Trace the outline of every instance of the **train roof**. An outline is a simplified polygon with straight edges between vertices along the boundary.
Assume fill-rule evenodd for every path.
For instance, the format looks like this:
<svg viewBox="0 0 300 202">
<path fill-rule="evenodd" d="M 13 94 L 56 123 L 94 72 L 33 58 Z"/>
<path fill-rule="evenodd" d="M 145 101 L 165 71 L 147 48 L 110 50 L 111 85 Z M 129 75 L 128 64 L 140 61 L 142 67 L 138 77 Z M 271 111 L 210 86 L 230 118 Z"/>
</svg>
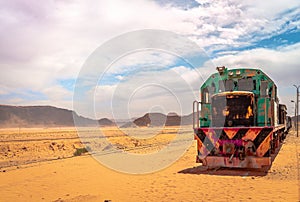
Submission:
<svg viewBox="0 0 300 202">
<path fill-rule="evenodd" d="M 222 80 L 229 80 L 233 79 L 233 80 L 237 79 L 254 77 L 258 77 L 259 80 L 267 80 L 270 82 L 275 84 L 273 80 L 259 68 L 235 68 L 229 69 L 223 66 L 220 71 L 220 67 L 217 67 L 218 72 L 214 73 L 209 77 L 207 79 L 203 84 L 201 88 L 205 88 L 210 83 L 213 81 Z"/>
<path fill-rule="evenodd" d="M 202 84 L 201 88 L 201 92 L 209 91 L 209 94 L 213 95 L 214 94 L 228 91 L 231 92 L 240 91 L 238 92 L 245 91 L 252 92 L 258 96 L 265 96 L 268 92 L 268 94 L 272 94 L 272 97 L 277 99 L 277 87 L 272 79 L 259 68 L 236 68 L 228 69 L 224 67 L 217 67 L 217 72 L 213 74 Z"/>
<path fill-rule="evenodd" d="M 245 68 L 241 67 L 242 68 L 231 68 L 229 69 L 223 66 L 224 68 L 223 74 L 226 75 L 230 76 L 231 72 L 233 73 L 232 78 L 239 77 L 251 77 L 260 75 L 265 77 L 269 80 L 273 82 L 273 80 L 266 74 L 260 69 L 258 68 L 248 68 L 250 67 Z M 222 75 L 222 71 L 219 71 L 211 75 L 211 77 L 216 76 Z M 217 71 L 218 69 L 220 67 L 217 67 Z M 240 72 L 239 74 L 237 73 Z"/>
</svg>

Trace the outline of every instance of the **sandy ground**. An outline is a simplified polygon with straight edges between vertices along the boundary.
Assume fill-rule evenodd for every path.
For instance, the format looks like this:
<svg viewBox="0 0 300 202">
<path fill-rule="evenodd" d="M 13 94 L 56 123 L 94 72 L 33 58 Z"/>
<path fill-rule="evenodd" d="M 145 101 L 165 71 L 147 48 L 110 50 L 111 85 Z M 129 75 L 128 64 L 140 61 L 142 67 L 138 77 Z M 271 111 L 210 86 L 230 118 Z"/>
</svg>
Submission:
<svg viewBox="0 0 300 202">
<path fill-rule="evenodd" d="M 134 175 L 117 172 L 102 165 L 90 155 L 73 156 L 74 151 L 82 146 L 73 129 L 37 129 L 24 131 L 12 130 L 4 130 L 0 131 L 1 148 L 0 153 L 1 161 L 0 168 L 0 201 L 102 201 L 106 200 L 117 201 L 263 201 L 299 201 L 300 194 L 299 172 L 300 162 L 300 137 L 296 138 L 295 131 L 290 133 L 278 153 L 272 165 L 268 170 L 224 169 L 207 170 L 195 163 L 196 146 L 195 142 L 182 157 L 169 167 L 160 171 L 149 174 Z M 136 141 L 132 144 L 132 139 L 123 136 L 118 134 L 120 138 L 113 136 L 111 142 L 118 143 L 124 150 L 136 147 L 140 148 L 151 145 L 160 140 L 164 145 L 173 138 L 174 128 L 161 133 L 166 136 L 151 137 L 149 141 Z M 108 130 L 108 136 L 114 134 Z M 158 146 L 153 150 L 161 148 Z"/>
<path fill-rule="evenodd" d="M 81 142 L 78 138 L 75 128 L 29 128 L 24 128 L 20 129 L 0 129 L 0 168 L 11 166 L 18 166 L 35 162 L 65 158 L 72 157 L 77 148 L 81 148 L 84 147 Z"/>
</svg>

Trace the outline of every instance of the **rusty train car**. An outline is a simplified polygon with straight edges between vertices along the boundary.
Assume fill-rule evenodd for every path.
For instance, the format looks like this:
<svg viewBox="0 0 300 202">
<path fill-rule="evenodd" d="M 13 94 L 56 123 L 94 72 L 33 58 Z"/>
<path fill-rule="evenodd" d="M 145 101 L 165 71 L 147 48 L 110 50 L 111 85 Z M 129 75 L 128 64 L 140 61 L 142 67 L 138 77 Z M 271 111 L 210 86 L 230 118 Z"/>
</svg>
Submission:
<svg viewBox="0 0 300 202">
<path fill-rule="evenodd" d="M 271 165 L 271 157 L 287 135 L 290 128 L 290 120 L 286 115 L 287 106 L 280 104 L 277 94 L 277 88 L 274 82 L 263 72 L 259 69 L 249 69 L 245 68 L 235 69 L 228 69 L 224 67 L 217 67 L 218 72 L 209 77 L 200 88 L 200 101 L 194 101 L 193 106 L 194 117 L 193 121 L 194 137 L 197 142 L 197 151 L 196 162 L 209 167 L 229 167 L 252 168 L 260 168 Z"/>
</svg>

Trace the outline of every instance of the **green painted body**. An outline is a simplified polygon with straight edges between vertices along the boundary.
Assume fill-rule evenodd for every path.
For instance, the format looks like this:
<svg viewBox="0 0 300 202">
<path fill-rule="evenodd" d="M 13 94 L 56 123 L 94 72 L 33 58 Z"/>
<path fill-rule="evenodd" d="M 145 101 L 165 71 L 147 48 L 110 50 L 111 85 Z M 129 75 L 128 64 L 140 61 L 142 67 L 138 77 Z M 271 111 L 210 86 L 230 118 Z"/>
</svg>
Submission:
<svg viewBox="0 0 300 202">
<path fill-rule="evenodd" d="M 229 69 L 229 70 L 225 68 L 222 73 L 216 73 L 210 76 L 200 88 L 201 96 L 201 106 L 200 127 L 211 127 L 212 119 L 212 97 L 221 95 L 223 93 L 239 95 L 239 92 L 244 93 L 250 93 L 254 95 L 253 112 L 254 121 L 253 126 L 272 126 L 276 125 L 276 116 L 273 115 L 276 113 L 275 107 L 276 108 L 278 104 L 277 92 L 277 88 L 273 81 L 264 73 L 258 69 L 248 69 L 244 68 L 238 69 Z"/>
</svg>

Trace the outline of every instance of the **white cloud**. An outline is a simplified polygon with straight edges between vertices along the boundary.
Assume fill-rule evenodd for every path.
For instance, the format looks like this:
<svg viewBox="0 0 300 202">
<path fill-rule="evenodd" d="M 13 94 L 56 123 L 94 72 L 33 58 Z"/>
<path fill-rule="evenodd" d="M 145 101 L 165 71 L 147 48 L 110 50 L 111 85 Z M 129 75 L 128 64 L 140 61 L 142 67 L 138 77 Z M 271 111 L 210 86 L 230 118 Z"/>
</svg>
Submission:
<svg viewBox="0 0 300 202">
<path fill-rule="evenodd" d="M 299 80 L 300 76 L 299 69 L 299 63 L 300 43 L 290 46 L 278 48 L 277 50 L 273 50 L 260 48 L 247 51 L 242 51 L 238 53 L 219 57 L 213 59 L 213 63 L 214 63 L 218 66 L 222 66 L 224 65 L 230 68 L 248 67 L 253 68 L 257 68 L 261 69 L 274 80 L 278 88 L 278 94 L 281 101 L 289 106 L 290 100 L 294 99 L 295 96 L 293 84 L 299 85 Z M 292 114 L 291 108 L 288 113 Z"/>
<path fill-rule="evenodd" d="M 117 74 L 116 79 L 120 80 L 120 81 L 124 79 L 124 76 L 118 75 Z"/>
<path fill-rule="evenodd" d="M 242 51 L 236 54 L 223 56 L 213 59 L 213 62 L 217 65 L 221 65 L 237 67 L 247 67 L 260 68 L 271 74 L 270 76 L 279 83 L 284 85 L 298 82 L 300 74 L 299 73 L 299 61 L 300 43 L 286 47 L 283 47 L 276 50 L 260 48 L 251 50 Z"/>
<path fill-rule="evenodd" d="M 88 96 L 95 98 L 96 102 L 100 102 L 102 103 L 108 100 L 111 100 L 113 96 L 115 89 L 116 91 L 117 85 L 100 85 L 102 86 L 97 86 L 89 92 Z"/>
<path fill-rule="evenodd" d="M 54 85 L 56 86 L 52 86 L 44 89 L 43 88 L 41 92 L 45 94 L 49 99 L 49 100 L 53 101 L 58 100 L 71 100 L 72 96 L 72 92 L 69 91 L 62 87 L 58 85 Z"/>
<path fill-rule="evenodd" d="M 43 2 L 15 0 L 1 2 L 0 13 L 0 64 L 1 72 L 0 77 L 1 95 L 17 92 L 21 98 L 14 102 L 8 98 L 1 101 L 8 104 L 21 103 L 19 104 L 37 103 L 24 98 L 21 92 L 25 89 L 42 93 L 49 97 L 49 100 L 40 100 L 39 103 L 46 103 L 70 107 L 65 98 L 72 94 L 56 81 L 63 79 L 75 79 L 79 72 L 81 67 L 85 60 L 99 45 L 112 38 L 123 33 L 140 29 L 158 29 L 169 30 L 187 36 L 210 53 L 216 50 L 245 46 L 264 38 L 283 32 L 292 27 L 299 26 L 299 19 L 294 19 L 299 13 L 299 0 L 275 1 L 253 1 L 249 0 L 243 1 L 234 0 L 222 1 L 217 0 L 207 1 L 197 0 L 202 6 L 184 10 L 180 8 L 168 6 L 163 7 L 154 1 L 140 0 L 125 1 L 121 0 L 55 1 L 47 0 Z M 214 59 L 215 63 L 223 65 L 245 65 L 272 66 L 272 69 L 265 69 L 277 80 L 282 80 L 281 73 L 285 75 L 283 82 L 299 82 L 295 76 L 298 53 L 299 49 L 297 45 L 275 50 L 258 49 L 234 54 L 227 52 L 228 56 L 224 56 Z M 167 54 L 152 56 L 133 55 L 124 60 L 120 60 L 118 64 L 120 68 L 125 66 L 136 65 L 157 64 L 160 59 L 160 66 L 168 65 L 174 62 L 174 58 Z M 179 66 L 176 71 L 193 85 L 197 80 L 192 71 Z M 161 72 L 160 79 L 171 83 L 171 79 L 166 72 Z M 213 70 L 209 69 L 201 69 L 201 73 L 208 75 Z M 124 83 L 125 76 L 121 74 L 115 78 Z M 106 88 L 103 92 L 108 94 L 112 89 Z M 171 86 L 181 88 L 174 81 Z M 116 65 L 115 74 L 125 70 L 119 71 Z M 286 72 L 282 71 L 283 67 L 290 69 Z M 281 13 L 294 8 L 291 12 Z"/>
<path fill-rule="evenodd" d="M 164 113 L 174 112 L 186 114 L 191 113 L 191 102 L 197 98 L 200 83 L 203 82 L 201 72 L 182 66 L 169 69 L 160 70 L 154 69 L 151 71 L 142 71 L 133 75 L 126 75 L 122 81 L 113 85 L 100 85 L 90 90 L 87 95 L 83 100 L 85 100 L 81 106 L 81 113 L 91 117 L 95 113 L 97 118 L 106 117 L 118 119 L 125 118 L 137 117 L 156 108 L 163 109 Z M 87 103 L 94 103 L 94 106 Z M 93 102 L 92 99 L 96 99 Z"/>
<path fill-rule="evenodd" d="M 119 73 L 134 72 L 140 69 L 144 68 L 148 70 L 153 68 L 156 69 L 163 67 L 167 67 L 171 65 L 175 65 L 175 63 L 178 58 L 178 57 L 165 52 L 163 52 L 159 50 L 152 50 L 147 49 L 143 50 L 140 50 L 123 56 L 113 63 L 107 71 L 106 73 L 115 73 L 113 74 Z"/>
<path fill-rule="evenodd" d="M 191 105 L 194 100 L 198 100 L 199 92 L 200 87 L 204 81 L 215 69 L 211 64 L 206 64 L 206 67 L 201 67 L 194 69 L 184 66 L 178 66 L 168 69 L 156 69 L 141 71 L 137 73 L 123 76 L 123 80 L 112 85 L 99 85 L 95 88 L 92 88 L 84 99 L 85 101 L 82 108 L 81 113 L 87 116 L 92 116 L 96 115 L 97 118 L 107 117 L 116 119 L 125 118 L 138 117 L 155 109 L 161 109 L 166 115 L 170 112 L 175 112 L 179 114 L 190 114 L 192 110 Z"/>
</svg>

